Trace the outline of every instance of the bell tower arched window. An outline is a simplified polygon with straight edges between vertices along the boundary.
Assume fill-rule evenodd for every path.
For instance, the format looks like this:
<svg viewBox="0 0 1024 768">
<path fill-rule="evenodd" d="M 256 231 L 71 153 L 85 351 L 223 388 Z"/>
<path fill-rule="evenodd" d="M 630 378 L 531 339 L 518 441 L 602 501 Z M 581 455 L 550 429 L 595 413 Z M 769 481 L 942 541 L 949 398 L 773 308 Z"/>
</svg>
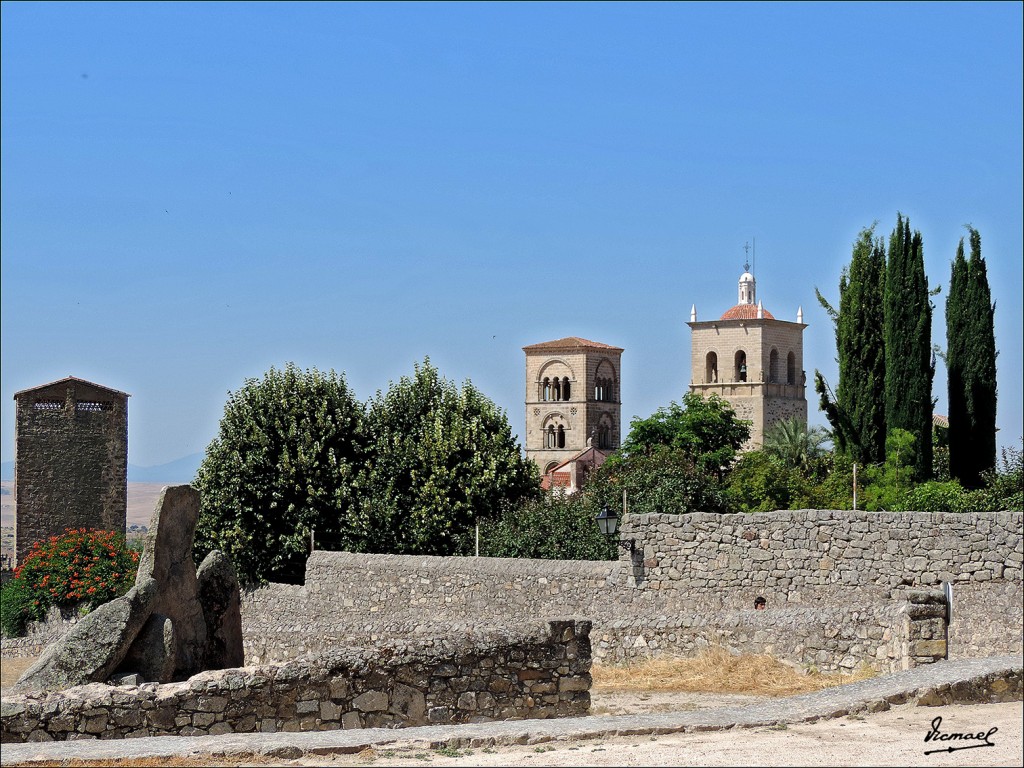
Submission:
<svg viewBox="0 0 1024 768">
<path fill-rule="evenodd" d="M 717 355 L 714 351 L 707 353 L 705 371 L 705 383 L 717 383 L 718 379 L 718 364 Z"/>
<path fill-rule="evenodd" d="M 792 385 L 796 384 L 796 360 L 795 355 L 791 350 L 787 356 L 787 384 Z"/>
<path fill-rule="evenodd" d="M 738 350 L 735 355 L 734 381 L 747 382 L 747 360 L 745 352 L 744 350 Z"/>
<path fill-rule="evenodd" d="M 570 381 L 568 377 L 563 377 L 562 384 L 562 400 L 566 401 L 570 400 Z"/>
</svg>

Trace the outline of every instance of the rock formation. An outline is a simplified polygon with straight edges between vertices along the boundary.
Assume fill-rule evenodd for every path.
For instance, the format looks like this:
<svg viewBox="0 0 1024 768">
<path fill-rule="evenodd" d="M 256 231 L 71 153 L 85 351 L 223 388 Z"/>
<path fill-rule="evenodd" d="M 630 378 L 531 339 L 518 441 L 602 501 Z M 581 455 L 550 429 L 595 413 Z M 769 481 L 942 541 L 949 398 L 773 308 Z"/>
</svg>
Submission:
<svg viewBox="0 0 1024 768">
<path fill-rule="evenodd" d="M 86 616 L 63 638 L 50 646 L 19 680 L 14 690 L 57 690 L 86 683 L 107 681 L 113 675 L 136 674 L 143 680 L 163 683 L 187 678 L 203 670 L 241 666 L 243 659 L 239 588 L 233 568 L 224 553 L 210 552 L 197 573 L 192 555 L 193 539 L 199 512 L 199 493 L 188 485 L 163 488 L 150 525 L 135 585 L 128 593 L 105 604 Z"/>
</svg>

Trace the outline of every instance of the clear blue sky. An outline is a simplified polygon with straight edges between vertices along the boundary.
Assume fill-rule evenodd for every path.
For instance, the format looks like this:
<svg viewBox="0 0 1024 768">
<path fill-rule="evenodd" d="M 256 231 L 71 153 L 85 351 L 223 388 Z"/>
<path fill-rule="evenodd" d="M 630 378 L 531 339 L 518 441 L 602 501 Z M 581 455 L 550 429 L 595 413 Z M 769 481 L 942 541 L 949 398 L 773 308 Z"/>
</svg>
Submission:
<svg viewBox="0 0 1024 768">
<path fill-rule="evenodd" d="M 130 461 L 150 466 L 202 451 L 215 434 L 228 391 L 284 362 L 343 371 L 361 399 L 408 372 L 426 355 L 452 380 L 469 379 L 506 410 L 515 431 L 523 431 L 524 345 L 574 335 L 624 347 L 622 399 L 625 420 L 679 399 L 689 383 L 689 307 L 709 319 L 733 305 L 747 241 L 756 241 L 758 297 L 781 320 L 804 308 L 806 373 L 818 368 L 836 385 L 832 323 L 813 298 L 816 285 L 832 300 L 858 231 L 875 221 L 886 239 L 900 210 L 923 235 L 929 282 L 947 288 L 951 260 L 966 222 L 979 228 L 997 305 L 1000 443 L 1017 444 L 1022 429 L 1022 5 L 1018 3 L 639 4 L 3 3 L 0 91 L 2 295 L 2 459 L 14 459 L 14 392 L 71 374 L 130 392 Z M 945 347 L 944 292 L 935 298 L 934 343 Z M 945 372 L 940 361 L 933 394 L 945 413 Z M 809 391 L 813 423 L 824 422 Z"/>
</svg>

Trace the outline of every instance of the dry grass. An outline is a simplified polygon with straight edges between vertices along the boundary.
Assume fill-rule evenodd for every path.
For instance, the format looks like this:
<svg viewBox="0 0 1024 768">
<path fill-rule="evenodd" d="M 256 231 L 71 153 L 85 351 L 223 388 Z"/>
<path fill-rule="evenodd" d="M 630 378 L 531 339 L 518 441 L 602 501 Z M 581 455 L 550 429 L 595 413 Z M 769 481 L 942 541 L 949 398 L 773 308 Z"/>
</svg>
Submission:
<svg viewBox="0 0 1024 768">
<path fill-rule="evenodd" d="M 785 696 L 814 691 L 872 677 L 874 672 L 866 670 L 849 675 L 841 674 L 824 674 L 814 671 L 804 673 L 768 655 L 736 655 L 723 648 L 713 648 L 703 652 L 695 658 L 661 657 L 623 666 L 592 665 L 593 690 L 610 692 L 657 691 L 723 693 L 768 696 Z"/>
</svg>

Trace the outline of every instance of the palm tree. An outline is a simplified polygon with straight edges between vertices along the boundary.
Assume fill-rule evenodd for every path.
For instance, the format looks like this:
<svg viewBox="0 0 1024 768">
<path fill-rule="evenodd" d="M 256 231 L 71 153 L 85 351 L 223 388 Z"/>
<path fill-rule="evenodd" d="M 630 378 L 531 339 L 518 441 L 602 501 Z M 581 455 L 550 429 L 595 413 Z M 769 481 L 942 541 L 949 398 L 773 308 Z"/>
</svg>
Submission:
<svg viewBox="0 0 1024 768">
<path fill-rule="evenodd" d="M 813 460 L 819 458 L 825 451 L 824 444 L 830 439 L 828 431 L 820 427 L 808 427 L 807 423 L 796 416 L 773 424 L 765 434 L 763 448 L 766 453 L 778 457 L 787 467 L 806 471 Z"/>
</svg>

